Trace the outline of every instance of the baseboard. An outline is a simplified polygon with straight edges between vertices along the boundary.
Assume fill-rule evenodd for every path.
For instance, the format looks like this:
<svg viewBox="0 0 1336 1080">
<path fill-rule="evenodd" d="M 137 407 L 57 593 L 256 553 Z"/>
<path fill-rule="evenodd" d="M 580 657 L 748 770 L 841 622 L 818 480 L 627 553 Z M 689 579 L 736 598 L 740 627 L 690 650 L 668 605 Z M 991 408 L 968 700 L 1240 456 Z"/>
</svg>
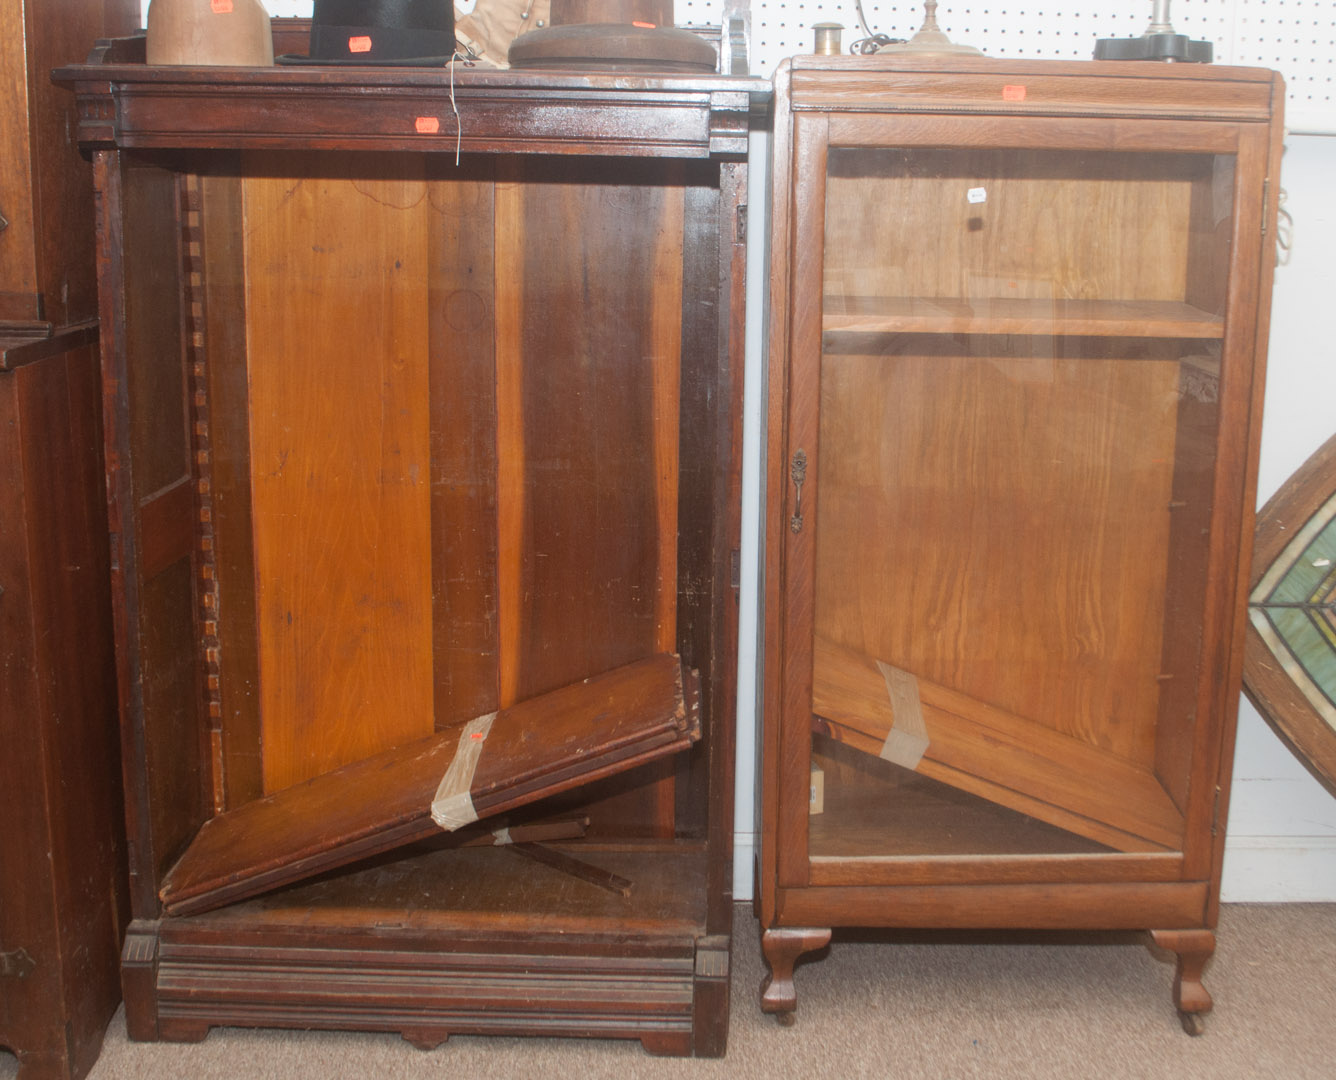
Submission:
<svg viewBox="0 0 1336 1080">
<path fill-rule="evenodd" d="M 739 832 L 734 832 L 733 893 L 734 901 L 751 901 L 754 897 L 755 835 L 751 832 Z"/>
<path fill-rule="evenodd" d="M 1336 902 L 1336 836 L 1228 836 L 1226 845 L 1221 894 L 1223 902 Z"/>
</svg>

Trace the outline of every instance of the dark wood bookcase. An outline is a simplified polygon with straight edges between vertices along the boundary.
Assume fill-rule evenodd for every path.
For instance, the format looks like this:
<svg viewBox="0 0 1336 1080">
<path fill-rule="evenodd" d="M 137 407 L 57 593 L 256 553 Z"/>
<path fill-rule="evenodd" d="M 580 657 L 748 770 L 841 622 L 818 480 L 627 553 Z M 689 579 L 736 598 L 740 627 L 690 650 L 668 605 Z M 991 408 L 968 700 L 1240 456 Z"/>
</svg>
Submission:
<svg viewBox="0 0 1336 1080">
<path fill-rule="evenodd" d="M 114 603 L 134 916 L 121 965 L 129 1031 L 135 1039 L 200 1039 L 215 1024 L 394 1030 L 424 1048 L 460 1032 L 634 1037 L 655 1053 L 721 1055 L 728 1014 L 745 154 L 750 116 L 769 86 L 746 78 L 370 68 L 151 68 L 122 40 L 57 75 L 77 92 L 80 140 L 94 160 Z M 422 826 L 427 810 L 462 797 L 482 819 L 447 832 Z M 469 739 L 486 739 L 476 771 L 454 786 L 431 763 L 459 759 Z"/>
<path fill-rule="evenodd" d="M 75 0 L 58 4 L 8 4 L 0 8 L 0 353 L 0 748 L 0 1048 L 17 1056 L 21 1080 L 70 1080 L 86 1074 L 97 1057 L 106 1026 L 119 1003 L 118 956 L 128 911 L 114 682 L 98 373 L 93 211 L 90 170 L 73 137 L 74 98 L 49 79 L 53 66 L 83 59 L 95 37 L 131 32 L 139 20 L 136 0 Z"/>
<path fill-rule="evenodd" d="M 1280 160 L 1282 81 L 1269 71 L 1196 65 L 1039 63 L 882 55 L 868 58 L 795 58 L 776 75 L 772 237 L 764 718 L 762 735 L 759 909 L 770 972 L 762 1007 L 792 1018 L 794 959 L 828 942 L 833 926 L 1148 930 L 1179 957 L 1174 999 L 1190 1031 L 1211 1006 L 1200 974 L 1213 949 L 1240 671 Z"/>
</svg>

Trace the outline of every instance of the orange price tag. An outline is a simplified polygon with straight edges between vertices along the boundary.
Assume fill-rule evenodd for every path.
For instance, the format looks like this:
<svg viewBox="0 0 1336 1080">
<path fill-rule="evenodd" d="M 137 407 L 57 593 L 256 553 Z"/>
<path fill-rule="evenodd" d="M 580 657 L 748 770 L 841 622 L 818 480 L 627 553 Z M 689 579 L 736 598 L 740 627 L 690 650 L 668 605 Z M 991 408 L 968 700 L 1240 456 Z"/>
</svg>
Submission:
<svg viewBox="0 0 1336 1080">
<path fill-rule="evenodd" d="M 211 11 L 216 14 L 227 14 L 233 12 L 233 0 L 210 0 Z"/>
<path fill-rule="evenodd" d="M 372 46 L 372 40 L 370 36 L 362 35 L 348 38 L 348 48 L 350 53 L 366 53 L 370 51 Z"/>
<path fill-rule="evenodd" d="M 654 29 L 658 27 L 655 23 L 643 21 L 636 21 L 632 20 L 632 26 L 639 28 Z"/>
<path fill-rule="evenodd" d="M 1023 85 L 1005 85 L 1002 89 L 1002 98 L 1006 101 L 1025 101 L 1028 89 Z"/>
<path fill-rule="evenodd" d="M 415 119 L 415 130 L 421 134 L 434 134 L 439 132 L 440 126 L 440 120 L 436 117 L 420 116 Z"/>
</svg>

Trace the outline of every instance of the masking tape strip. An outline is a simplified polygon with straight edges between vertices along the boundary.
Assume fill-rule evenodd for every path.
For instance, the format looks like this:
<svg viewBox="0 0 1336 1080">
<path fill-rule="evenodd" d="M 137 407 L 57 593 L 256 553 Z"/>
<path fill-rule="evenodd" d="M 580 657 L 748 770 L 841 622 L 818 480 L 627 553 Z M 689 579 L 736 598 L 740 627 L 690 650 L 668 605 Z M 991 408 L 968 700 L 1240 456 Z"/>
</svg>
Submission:
<svg viewBox="0 0 1336 1080">
<path fill-rule="evenodd" d="M 455 754 L 442 778 L 431 804 L 431 817 L 443 830 L 452 831 L 477 820 L 478 816 L 471 798 L 471 786 L 482 749 L 496 715 L 492 713 L 471 720 L 464 726 Z"/>
<path fill-rule="evenodd" d="M 917 680 L 913 673 L 894 667 L 879 660 L 877 664 L 885 681 L 893 715 L 893 723 L 880 752 L 879 757 L 911 770 L 917 768 L 929 744 Z"/>
</svg>

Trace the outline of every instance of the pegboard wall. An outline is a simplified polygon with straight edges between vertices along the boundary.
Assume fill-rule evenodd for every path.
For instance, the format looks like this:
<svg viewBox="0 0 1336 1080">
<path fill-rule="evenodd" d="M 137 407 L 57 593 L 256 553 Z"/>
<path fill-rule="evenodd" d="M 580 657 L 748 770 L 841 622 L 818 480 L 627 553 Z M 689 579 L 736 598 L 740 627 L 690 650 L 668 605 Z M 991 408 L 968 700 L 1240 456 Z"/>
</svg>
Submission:
<svg viewBox="0 0 1336 1080">
<path fill-rule="evenodd" d="M 1266 67 L 1282 72 L 1288 88 L 1286 126 L 1292 131 L 1336 133 L 1336 0 L 1174 0 L 1169 16 L 1175 32 L 1214 43 L 1215 63 Z M 1091 59 L 1096 39 L 1140 36 L 1151 22 L 1152 0 L 1066 0 L 940 0 L 937 15 L 939 26 L 954 42 L 973 45 L 994 58 Z M 843 48 L 863 36 L 854 0 L 822 0 L 821 4 L 791 0 L 751 0 L 751 66 L 754 73 L 769 74 L 783 57 L 813 50 L 812 24 L 822 20 L 843 24 Z M 922 3 L 864 0 L 863 9 L 870 30 L 897 38 L 911 37 L 923 21 Z M 698 9 L 718 8 L 718 0 L 676 0 L 675 9 L 679 22 L 696 21 Z"/>
<path fill-rule="evenodd" d="M 1282 72 L 1288 91 L 1286 122 L 1291 131 L 1336 134 L 1336 0 L 1173 0 L 1169 16 L 1176 32 L 1213 43 L 1216 63 L 1268 67 Z M 1098 38 L 1140 36 L 1151 22 L 1152 0 L 1002 0 L 939 0 L 938 23 L 953 41 L 973 45 L 994 57 L 1045 59 L 1089 59 Z M 784 56 L 813 51 L 812 23 L 823 21 L 842 23 L 844 48 L 861 36 L 855 0 L 751 0 L 751 70 L 768 76 Z M 863 8 L 870 30 L 897 38 L 910 37 L 922 23 L 922 3 L 864 0 Z M 718 25 L 726 0 L 675 0 L 675 17 L 680 24 Z M 308 16 L 311 0 L 263 0 L 272 16 Z M 742 6 L 743 0 L 728 0 L 731 7 Z"/>
</svg>

